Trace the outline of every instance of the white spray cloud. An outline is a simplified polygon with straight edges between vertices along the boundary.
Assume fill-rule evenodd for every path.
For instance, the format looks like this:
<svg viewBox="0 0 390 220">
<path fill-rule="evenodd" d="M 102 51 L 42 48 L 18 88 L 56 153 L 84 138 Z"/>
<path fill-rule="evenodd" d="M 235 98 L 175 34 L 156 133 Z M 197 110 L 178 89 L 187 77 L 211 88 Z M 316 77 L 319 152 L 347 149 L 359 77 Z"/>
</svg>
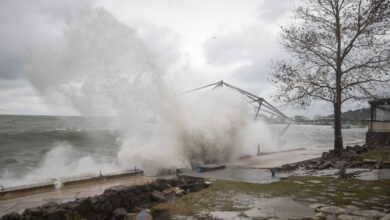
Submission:
<svg viewBox="0 0 390 220">
<path fill-rule="evenodd" d="M 183 167 L 188 167 L 192 164 L 225 161 L 244 154 L 255 152 L 258 142 L 269 147 L 273 144 L 265 140 L 271 137 L 264 125 L 254 122 L 249 118 L 250 109 L 247 102 L 237 92 L 227 89 L 217 89 L 201 96 L 194 94 L 184 94 L 170 87 L 171 83 L 166 80 L 167 66 L 155 61 L 160 58 L 150 51 L 131 28 L 119 22 L 105 10 L 99 9 L 72 21 L 64 31 L 63 38 L 57 47 L 46 48 L 34 53 L 28 71 L 31 82 L 42 94 L 47 95 L 54 92 L 67 98 L 80 113 L 87 114 L 116 114 L 120 119 L 122 128 L 125 132 L 121 147 L 117 155 L 119 164 L 126 169 L 140 167 L 150 174 L 155 174 L 164 169 Z M 87 166 L 82 160 L 79 166 Z"/>
<path fill-rule="evenodd" d="M 148 174 L 155 174 L 165 169 L 181 167 L 188 167 L 205 163 L 212 163 L 225 162 L 244 155 L 255 155 L 259 143 L 264 151 L 271 150 L 274 146 L 271 140 L 271 133 L 265 124 L 259 121 L 255 122 L 250 117 L 250 109 L 246 100 L 239 93 L 228 88 L 220 88 L 201 94 L 174 94 L 177 102 L 171 103 L 171 108 L 164 112 L 159 112 L 160 119 L 158 123 L 142 123 L 137 127 L 137 131 L 132 132 L 125 140 L 118 154 L 119 162 L 129 167 L 142 167 Z"/>
</svg>

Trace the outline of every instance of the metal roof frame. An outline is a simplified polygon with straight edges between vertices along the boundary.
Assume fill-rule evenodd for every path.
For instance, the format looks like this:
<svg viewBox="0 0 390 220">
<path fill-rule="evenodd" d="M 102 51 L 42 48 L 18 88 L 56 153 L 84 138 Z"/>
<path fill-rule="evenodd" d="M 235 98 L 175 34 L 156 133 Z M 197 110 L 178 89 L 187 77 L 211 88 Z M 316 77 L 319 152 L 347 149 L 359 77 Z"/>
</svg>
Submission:
<svg viewBox="0 0 390 220">
<path fill-rule="evenodd" d="M 290 125 L 291 124 L 291 120 L 284 114 L 279 110 L 263 98 L 262 98 L 242 89 L 235 86 L 231 84 L 227 83 L 222 80 L 221 81 L 203 86 L 201 87 L 186 91 L 186 93 L 190 93 L 212 87 L 212 89 L 214 89 L 220 87 L 227 87 L 237 91 L 249 99 L 249 103 L 253 105 L 255 102 L 256 112 L 254 119 L 255 120 L 257 120 L 260 111 L 261 111 L 274 115 L 279 118 L 286 119 L 288 122 L 287 127 L 283 129 L 281 133 L 279 134 L 280 138 L 286 131 Z"/>
</svg>

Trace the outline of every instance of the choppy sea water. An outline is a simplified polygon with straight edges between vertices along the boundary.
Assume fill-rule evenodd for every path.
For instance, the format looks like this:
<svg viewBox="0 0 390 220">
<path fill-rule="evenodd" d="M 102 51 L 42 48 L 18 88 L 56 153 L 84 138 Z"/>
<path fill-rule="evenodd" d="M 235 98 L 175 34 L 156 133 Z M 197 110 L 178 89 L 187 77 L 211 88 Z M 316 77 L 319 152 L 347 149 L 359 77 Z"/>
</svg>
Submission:
<svg viewBox="0 0 390 220">
<path fill-rule="evenodd" d="M 326 151 L 333 147 L 334 139 L 334 128 L 330 125 L 316 125 L 292 124 L 283 136 L 284 145 L 280 147 L 288 149 L 295 148 L 320 148 Z M 344 145 L 361 142 L 365 142 L 365 138 L 367 130 L 367 128 L 356 127 L 352 127 L 348 129 L 342 129 L 343 137 L 343 141 Z M 279 130 L 287 125 L 269 125 Z"/>
<path fill-rule="evenodd" d="M 46 181 L 55 178 L 82 174 L 91 175 L 98 174 L 101 170 L 108 172 L 117 168 L 115 158 L 119 147 L 120 139 L 117 123 L 113 118 L 50 116 L 26 116 L 0 115 L 0 185 L 5 186 L 14 186 Z"/>
<path fill-rule="evenodd" d="M 11 187 L 47 181 L 53 181 L 57 178 L 91 175 L 96 177 L 100 172 L 107 173 L 120 171 L 126 168 L 120 166 L 117 161 L 117 153 L 121 144 L 121 133 L 118 120 L 114 118 L 55 116 L 26 116 L 0 115 L 0 185 L 4 187 Z M 331 148 L 333 143 L 333 130 L 331 126 L 311 125 L 291 125 L 283 137 L 283 143 L 274 151 L 295 148 L 320 148 L 325 151 Z M 366 128 L 352 128 L 343 130 L 344 143 L 364 141 Z M 279 132 L 286 125 L 270 125 L 271 129 Z"/>
</svg>

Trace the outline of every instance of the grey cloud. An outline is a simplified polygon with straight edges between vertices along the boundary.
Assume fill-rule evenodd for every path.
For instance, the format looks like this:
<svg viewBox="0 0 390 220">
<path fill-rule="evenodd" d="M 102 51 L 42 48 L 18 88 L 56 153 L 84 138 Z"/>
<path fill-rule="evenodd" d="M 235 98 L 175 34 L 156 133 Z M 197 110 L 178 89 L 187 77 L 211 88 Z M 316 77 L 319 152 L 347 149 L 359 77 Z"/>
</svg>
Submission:
<svg viewBox="0 0 390 220">
<path fill-rule="evenodd" d="M 160 64 L 162 68 L 167 68 L 175 63 L 180 59 L 181 55 L 179 51 L 180 41 L 180 37 L 174 32 L 170 29 L 164 27 L 160 27 L 156 25 L 149 22 L 143 21 L 130 21 L 130 26 L 135 29 L 138 37 L 141 38 L 149 50 L 153 52 L 157 57 L 156 61 Z"/>
<path fill-rule="evenodd" d="M 264 1 L 257 9 L 259 19 L 256 24 L 248 25 L 241 28 L 241 30 L 228 33 L 221 34 L 207 40 L 204 45 L 204 53 L 209 64 L 219 66 L 234 64 L 242 64 L 237 69 L 233 71 L 232 77 L 245 81 L 253 81 L 264 82 L 269 74 L 271 65 L 270 61 L 274 59 L 278 59 L 286 56 L 278 42 L 279 34 L 279 25 L 275 23 L 277 19 L 280 23 L 286 16 L 290 12 L 293 2 L 289 0 L 277 0 L 275 1 Z"/>
<path fill-rule="evenodd" d="M 19 78 L 20 79 L 11 79 L 13 80 L 5 79 L 0 79 L 0 86 L 1 90 L 0 97 L 0 113 L 5 114 L 3 113 L 22 114 L 34 114 L 34 109 L 33 105 L 37 103 L 37 98 L 32 89 L 27 82 Z"/>
<path fill-rule="evenodd" d="M 248 25 L 241 28 L 241 30 L 219 35 L 206 41 L 203 48 L 207 60 L 210 65 L 221 66 L 232 64 L 238 65 L 231 73 L 228 80 L 234 82 L 241 87 L 246 89 L 251 92 L 267 99 L 272 102 L 272 98 L 270 97 L 275 89 L 273 84 L 268 80 L 272 71 L 271 66 L 271 61 L 281 59 L 287 56 L 281 47 L 278 41 L 279 35 L 279 24 L 284 22 L 290 11 L 294 1 L 282 0 L 276 1 L 265 1 L 257 7 L 258 16 L 258 20 L 256 24 Z"/>
<path fill-rule="evenodd" d="M 54 43 L 56 41 L 52 37 L 63 25 L 71 19 L 77 19 L 76 17 L 80 11 L 89 9 L 92 1 L 82 1 L 72 0 L 68 1 L 52 0 L 39 0 L 35 1 L 23 0 L 13 1 L 15 0 L 1 0 L 0 5 L 0 78 L 9 79 L 16 79 L 23 76 L 23 66 L 28 58 L 29 54 L 29 48 L 39 45 Z"/>
<path fill-rule="evenodd" d="M 54 94 L 50 98 L 50 100 L 42 98 L 40 94 L 36 92 L 29 82 L 22 78 L 16 79 L 0 79 L 0 86 L 1 90 L 0 97 L 0 114 L 43 114 L 47 115 L 54 114 L 77 114 L 70 106 L 70 105 L 65 102 L 63 98 Z"/>
<path fill-rule="evenodd" d="M 253 42 L 248 39 L 248 35 L 238 32 L 234 32 L 222 35 L 218 35 L 206 41 L 204 45 L 204 52 L 207 60 L 209 64 L 216 65 L 224 65 L 233 63 L 247 61 L 245 60 L 251 59 L 252 51 L 250 47 Z"/>
<path fill-rule="evenodd" d="M 273 89 L 273 85 L 268 80 L 271 71 L 271 60 L 276 60 L 286 56 L 278 42 L 279 34 L 279 24 L 285 22 L 289 14 L 294 3 L 292 0 L 277 0 L 273 1 L 263 1 L 257 8 L 258 21 L 255 24 L 244 26 L 238 31 L 218 35 L 214 38 L 207 40 L 204 45 L 204 53 L 210 65 L 220 66 L 232 64 L 238 64 L 237 68 L 233 70 L 229 78 L 241 84 L 245 84 L 249 88 L 258 93 L 262 94 Z"/>
<path fill-rule="evenodd" d="M 267 93 L 273 89 L 273 85 L 268 80 L 270 70 L 269 65 L 265 64 L 267 62 L 257 62 L 249 65 L 244 65 L 234 70 L 234 71 L 229 77 L 229 81 L 231 80 L 237 82 L 242 88 L 246 88 L 247 90 L 252 92 L 255 94 L 270 100 L 270 98 Z"/>
<path fill-rule="evenodd" d="M 239 31 L 228 33 L 221 36 L 216 35 L 216 38 L 210 39 L 206 42 L 203 49 L 208 62 L 212 65 L 221 66 L 232 64 L 237 64 L 237 68 L 233 70 L 229 77 L 229 79 L 247 87 L 257 94 L 262 94 L 272 89 L 272 85 L 268 80 L 269 74 L 271 71 L 271 60 L 284 56 L 278 43 L 277 38 L 278 28 L 273 29 L 265 28 L 259 24 L 244 27 Z"/>
<path fill-rule="evenodd" d="M 288 15 L 291 10 L 292 7 L 294 2 L 293 0 L 274 0 L 270 1 L 265 1 L 257 7 L 258 16 L 260 20 L 268 23 L 269 22 L 276 23 L 274 22 L 279 22 L 280 19 L 284 18 L 284 16 Z"/>
<path fill-rule="evenodd" d="M 263 82 L 267 81 L 267 76 L 269 76 L 270 69 L 269 66 L 268 62 L 264 60 L 247 65 L 243 65 L 236 69 L 231 75 L 232 78 L 239 79 L 240 81 L 249 82 Z"/>
<path fill-rule="evenodd" d="M 273 29 L 264 27 L 260 24 L 244 26 L 238 31 L 218 35 L 206 41 L 203 48 L 206 57 L 209 63 L 215 65 L 223 65 L 248 61 L 252 62 L 260 60 L 268 60 L 276 54 L 281 53 L 280 47 L 277 41 L 279 27 L 274 27 Z"/>
<path fill-rule="evenodd" d="M 3 53 L 5 52 L 0 52 L 0 78 L 7 79 L 13 79 L 18 78 L 21 74 L 22 67 L 24 64 L 24 59 L 19 56 L 14 56 Z"/>
<path fill-rule="evenodd" d="M 21 88 L 23 88 L 25 86 L 27 82 L 23 79 L 20 78 L 16 79 L 8 79 L 0 78 L 0 89 L 2 90 L 2 94 L 4 94 L 4 91 L 12 89 Z"/>
</svg>

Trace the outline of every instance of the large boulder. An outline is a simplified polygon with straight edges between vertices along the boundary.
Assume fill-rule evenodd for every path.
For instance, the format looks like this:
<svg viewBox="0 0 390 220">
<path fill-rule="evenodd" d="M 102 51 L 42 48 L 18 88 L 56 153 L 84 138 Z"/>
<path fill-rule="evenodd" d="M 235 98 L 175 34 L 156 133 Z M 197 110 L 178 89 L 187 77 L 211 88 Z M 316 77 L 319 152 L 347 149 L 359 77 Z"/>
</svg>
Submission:
<svg viewBox="0 0 390 220">
<path fill-rule="evenodd" d="M 16 220 L 20 219 L 21 216 L 19 216 L 21 215 L 15 212 L 12 212 L 7 214 L 3 216 L 2 215 L 2 219 L 1 217 L 0 219 L 5 220 Z"/>
<path fill-rule="evenodd" d="M 154 190 L 151 194 L 151 197 L 153 201 L 160 202 L 165 200 L 165 196 L 164 193 L 155 190 L 155 192 Z"/>
</svg>

